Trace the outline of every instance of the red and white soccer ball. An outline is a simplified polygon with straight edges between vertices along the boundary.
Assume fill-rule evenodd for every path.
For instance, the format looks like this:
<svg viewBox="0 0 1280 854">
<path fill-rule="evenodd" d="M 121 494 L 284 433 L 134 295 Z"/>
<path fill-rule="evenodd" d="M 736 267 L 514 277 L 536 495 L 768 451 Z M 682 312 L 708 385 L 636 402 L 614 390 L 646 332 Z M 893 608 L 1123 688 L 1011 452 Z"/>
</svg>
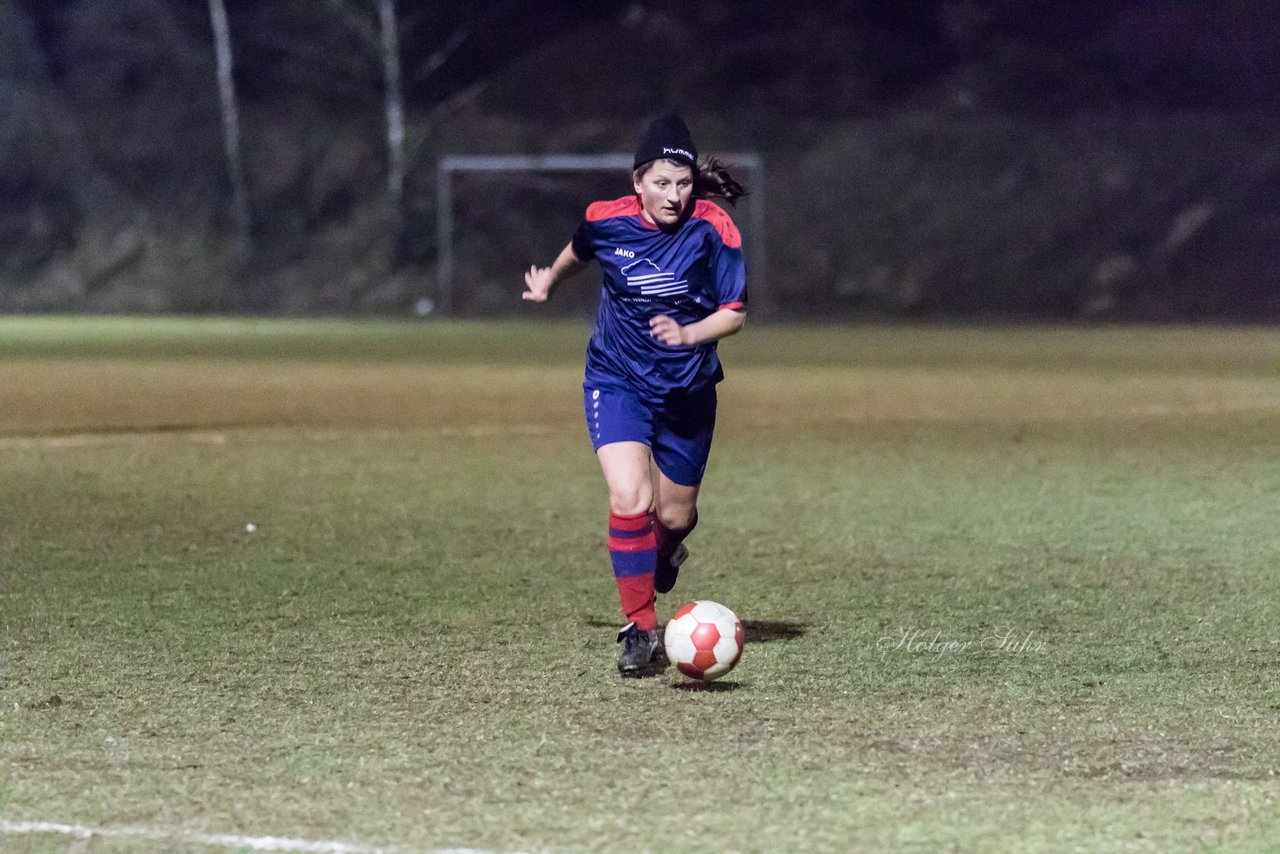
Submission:
<svg viewBox="0 0 1280 854">
<path fill-rule="evenodd" d="M 742 655 L 744 640 L 742 624 L 731 610 L 715 602 L 698 599 L 680 608 L 666 625 L 664 636 L 664 645 L 668 657 L 685 676 L 699 680 L 712 680 L 724 675 L 734 668 Z"/>
</svg>

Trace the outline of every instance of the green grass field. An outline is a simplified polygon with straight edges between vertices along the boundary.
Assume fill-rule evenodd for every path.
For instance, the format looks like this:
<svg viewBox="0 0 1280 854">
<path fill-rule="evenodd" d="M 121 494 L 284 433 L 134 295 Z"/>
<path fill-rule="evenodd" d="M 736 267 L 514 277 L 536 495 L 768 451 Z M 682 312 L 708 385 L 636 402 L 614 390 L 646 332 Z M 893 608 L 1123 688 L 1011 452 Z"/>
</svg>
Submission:
<svg viewBox="0 0 1280 854">
<path fill-rule="evenodd" d="M 1276 583 L 1280 560 L 1280 331 L 1268 329 L 752 327 L 726 343 L 719 432 L 681 585 L 658 603 L 660 619 L 691 597 L 724 601 L 746 621 L 749 645 L 737 671 L 702 691 L 677 675 L 622 681 L 614 667 L 618 607 L 604 547 L 606 497 L 580 418 L 581 353 L 588 329 L 576 323 L 382 322 L 0 318 L 0 621 L 0 850 L 174 850 L 246 848 L 266 836 L 346 844 L 297 850 L 680 851 L 1237 851 L 1280 850 L 1280 626 Z M 97 835 L 33 831 L 41 821 L 103 830 Z"/>
</svg>

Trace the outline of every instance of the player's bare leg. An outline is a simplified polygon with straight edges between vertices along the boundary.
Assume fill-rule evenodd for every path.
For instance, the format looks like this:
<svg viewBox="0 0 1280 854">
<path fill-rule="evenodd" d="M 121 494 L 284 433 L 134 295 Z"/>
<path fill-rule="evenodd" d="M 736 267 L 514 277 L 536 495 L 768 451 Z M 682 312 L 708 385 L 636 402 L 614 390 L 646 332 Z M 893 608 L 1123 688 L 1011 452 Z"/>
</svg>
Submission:
<svg viewBox="0 0 1280 854">
<path fill-rule="evenodd" d="M 600 446 L 597 455 L 608 487 L 611 514 L 632 515 L 647 512 L 653 504 L 654 487 L 650 477 L 651 451 L 648 445 L 640 442 L 621 441 Z"/>
<path fill-rule="evenodd" d="M 654 514 L 654 525 L 657 548 L 657 557 L 655 573 L 655 590 L 660 593 L 667 593 L 675 586 L 680 565 L 688 558 L 688 550 L 682 543 L 698 522 L 697 503 L 700 485 L 688 486 L 674 482 L 654 466 L 653 473 L 655 487 Z"/>
<path fill-rule="evenodd" d="M 618 669 L 625 676 L 639 676 L 659 672 L 666 664 L 666 658 L 657 629 L 654 580 L 657 552 L 650 509 L 654 499 L 653 485 L 650 479 L 650 449 L 646 444 L 635 442 L 617 442 L 601 446 L 597 452 L 609 492 L 610 511 L 608 544 L 622 609 L 628 621 L 617 637 L 624 646 L 618 661 Z"/>
</svg>

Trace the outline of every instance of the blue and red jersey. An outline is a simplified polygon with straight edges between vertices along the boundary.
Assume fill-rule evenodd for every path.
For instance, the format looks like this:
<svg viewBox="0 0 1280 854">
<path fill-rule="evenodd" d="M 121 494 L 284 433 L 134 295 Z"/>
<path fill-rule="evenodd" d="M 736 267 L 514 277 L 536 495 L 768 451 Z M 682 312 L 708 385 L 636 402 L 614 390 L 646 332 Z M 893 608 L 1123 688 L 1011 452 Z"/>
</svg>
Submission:
<svg viewBox="0 0 1280 854">
<path fill-rule="evenodd" d="M 673 232 L 661 229 L 643 218 L 640 200 L 634 195 L 590 205 L 572 240 L 572 250 L 580 261 L 598 260 L 604 274 L 597 320 L 587 351 L 586 382 L 598 386 L 624 382 L 656 404 L 677 390 L 696 390 L 724 378 L 714 342 L 687 347 L 669 347 L 650 336 L 650 318 L 665 314 L 683 326 L 698 321 L 723 308 L 745 310 L 748 301 L 740 234 L 727 213 L 709 200 L 697 200 L 690 216 Z"/>
</svg>

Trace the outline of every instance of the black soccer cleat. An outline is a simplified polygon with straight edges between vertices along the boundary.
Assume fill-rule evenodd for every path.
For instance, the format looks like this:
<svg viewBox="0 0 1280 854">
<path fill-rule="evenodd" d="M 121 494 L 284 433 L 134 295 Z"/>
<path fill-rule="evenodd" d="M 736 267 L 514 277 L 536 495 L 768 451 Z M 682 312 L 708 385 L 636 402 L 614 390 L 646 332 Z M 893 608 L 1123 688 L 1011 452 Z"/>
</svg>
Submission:
<svg viewBox="0 0 1280 854">
<path fill-rule="evenodd" d="M 634 623 L 629 623 L 618 632 L 617 640 L 624 645 L 617 663 L 618 671 L 625 677 L 635 677 L 655 675 L 665 669 L 668 663 L 662 639 L 657 629 L 643 630 L 636 627 Z"/>
<path fill-rule="evenodd" d="M 655 588 L 656 592 L 665 594 L 671 591 L 676 583 L 680 566 L 686 561 L 689 555 L 688 550 L 682 542 L 676 548 L 670 556 L 665 559 L 659 554 L 655 571 Z"/>
</svg>

